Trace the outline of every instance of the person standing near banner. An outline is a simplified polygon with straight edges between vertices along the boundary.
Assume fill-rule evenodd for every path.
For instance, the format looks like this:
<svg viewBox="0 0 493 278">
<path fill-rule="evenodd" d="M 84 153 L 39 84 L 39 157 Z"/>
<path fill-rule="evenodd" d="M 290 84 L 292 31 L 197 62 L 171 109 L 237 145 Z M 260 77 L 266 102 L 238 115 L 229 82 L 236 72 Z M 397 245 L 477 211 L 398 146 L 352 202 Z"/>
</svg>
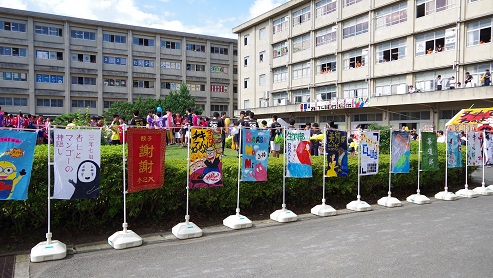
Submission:
<svg viewBox="0 0 493 278">
<path fill-rule="evenodd" d="M 282 127 L 280 123 L 278 123 L 278 116 L 273 114 L 272 119 L 272 123 L 270 127 L 271 128 L 270 133 L 270 145 L 272 156 L 276 158 L 279 158 L 280 148 L 280 138 L 282 133 L 281 128 Z M 278 138 L 276 141 L 276 137 Z"/>
<path fill-rule="evenodd" d="M 113 114 L 113 120 L 109 128 L 111 132 L 111 138 L 110 136 L 111 142 L 111 144 L 118 145 L 116 144 L 120 144 L 120 138 L 118 130 L 119 122 L 119 115 L 115 114 L 114 116 Z"/>
<path fill-rule="evenodd" d="M 133 113 L 133 117 L 131 121 L 130 120 L 130 125 L 133 126 L 140 127 L 144 126 L 144 121 L 139 115 L 139 110 L 134 110 Z"/>
<path fill-rule="evenodd" d="M 124 135 L 127 131 L 127 124 L 125 122 L 125 118 L 122 116 L 120 116 L 119 119 L 118 131 L 120 139 L 120 144 L 122 144 L 127 141 L 125 140 Z"/>
<path fill-rule="evenodd" d="M 258 129 L 259 127 L 259 125 L 256 119 L 255 120 L 254 112 L 251 112 L 251 110 L 248 114 L 248 119 L 243 122 L 243 126 L 247 128 L 254 129 Z"/>
<path fill-rule="evenodd" d="M 150 129 L 154 129 L 154 118 L 153 111 L 151 110 L 149 110 L 148 113 L 146 120 L 147 124 L 147 127 Z"/>
<path fill-rule="evenodd" d="M 224 112 L 221 112 L 221 119 L 223 123 L 222 141 L 222 147 L 223 153 L 221 154 L 225 155 L 224 152 L 225 147 L 225 143 L 226 137 L 229 132 L 229 130 L 228 128 L 230 123 L 230 119 L 226 116 L 226 112 L 222 111 Z"/>
</svg>

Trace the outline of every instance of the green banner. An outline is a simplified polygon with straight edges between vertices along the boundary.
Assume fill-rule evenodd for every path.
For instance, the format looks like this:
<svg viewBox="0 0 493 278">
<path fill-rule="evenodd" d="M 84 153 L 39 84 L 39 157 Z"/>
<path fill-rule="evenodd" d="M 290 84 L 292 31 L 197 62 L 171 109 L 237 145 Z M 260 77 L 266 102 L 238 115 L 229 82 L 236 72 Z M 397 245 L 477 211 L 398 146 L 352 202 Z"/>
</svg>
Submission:
<svg viewBox="0 0 493 278">
<path fill-rule="evenodd" d="M 421 132 L 422 148 L 422 152 L 421 171 L 439 171 L 438 162 L 438 158 L 437 143 L 436 134 L 433 132 Z"/>
</svg>

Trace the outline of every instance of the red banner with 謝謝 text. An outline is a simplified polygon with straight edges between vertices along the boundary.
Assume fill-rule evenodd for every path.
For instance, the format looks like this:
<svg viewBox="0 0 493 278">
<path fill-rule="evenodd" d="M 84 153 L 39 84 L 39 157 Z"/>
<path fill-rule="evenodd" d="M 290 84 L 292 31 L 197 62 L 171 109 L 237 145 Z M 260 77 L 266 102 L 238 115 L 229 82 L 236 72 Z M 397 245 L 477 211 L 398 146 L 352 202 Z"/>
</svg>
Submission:
<svg viewBox="0 0 493 278">
<path fill-rule="evenodd" d="M 164 184 L 165 158 L 166 142 L 166 130 L 137 128 L 129 128 L 126 137 L 128 145 L 128 192 L 139 192 L 137 191 L 159 188 Z"/>
</svg>

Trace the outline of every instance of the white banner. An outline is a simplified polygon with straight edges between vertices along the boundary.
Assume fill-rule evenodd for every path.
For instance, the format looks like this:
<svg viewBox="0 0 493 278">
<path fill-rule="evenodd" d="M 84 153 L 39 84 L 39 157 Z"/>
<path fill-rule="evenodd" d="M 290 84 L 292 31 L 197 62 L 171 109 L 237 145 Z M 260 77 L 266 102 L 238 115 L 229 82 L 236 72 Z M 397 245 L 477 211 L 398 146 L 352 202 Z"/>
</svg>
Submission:
<svg viewBox="0 0 493 278">
<path fill-rule="evenodd" d="M 53 198 L 58 199 L 96 198 L 99 196 L 100 176 L 100 155 L 101 133 L 101 129 L 83 130 L 54 129 L 54 168 L 55 180 Z"/>
<path fill-rule="evenodd" d="M 379 131 L 369 131 L 361 133 L 360 152 L 360 159 L 361 163 L 360 168 L 360 175 L 373 175 L 378 173 L 379 149 L 379 143 L 380 135 Z"/>
<path fill-rule="evenodd" d="M 470 166 L 481 166 L 483 161 L 482 154 L 482 149 L 481 142 L 480 138 L 482 134 L 482 132 L 468 132 L 467 135 L 467 165 Z"/>
</svg>

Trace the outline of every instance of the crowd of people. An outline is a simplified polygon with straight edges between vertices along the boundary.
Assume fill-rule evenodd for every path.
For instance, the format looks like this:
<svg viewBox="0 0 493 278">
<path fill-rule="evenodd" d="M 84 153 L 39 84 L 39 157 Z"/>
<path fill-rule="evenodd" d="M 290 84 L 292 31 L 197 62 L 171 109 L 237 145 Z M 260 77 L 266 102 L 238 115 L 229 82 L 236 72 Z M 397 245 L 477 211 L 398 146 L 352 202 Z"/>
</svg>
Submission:
<svg viewBox="0 0 493 278">
<path fill-rule="evenodd" d="M 464 84 L 461 82 L 455 79 L 455 76 L 451 76 L 448 80 L 441 77 L 441 75 L 437 75 L 434 81 L 434 86 L 435 90 L 449 90 L 465 88 L 469 88 L 473 87 L 474 82 L 473 81 L 474 77 L 469 73 L 471 72 L 466 72 L 464 79 Z M 479 84 L 482 86 L 491 86 L 491 74 L 489 69 L 485 69 L 485 71 L 480 77 Z M 420 92 L 420 89 L 416 89 L 413 85 L 408 85 L 408 93 Z"/>
</svg>

